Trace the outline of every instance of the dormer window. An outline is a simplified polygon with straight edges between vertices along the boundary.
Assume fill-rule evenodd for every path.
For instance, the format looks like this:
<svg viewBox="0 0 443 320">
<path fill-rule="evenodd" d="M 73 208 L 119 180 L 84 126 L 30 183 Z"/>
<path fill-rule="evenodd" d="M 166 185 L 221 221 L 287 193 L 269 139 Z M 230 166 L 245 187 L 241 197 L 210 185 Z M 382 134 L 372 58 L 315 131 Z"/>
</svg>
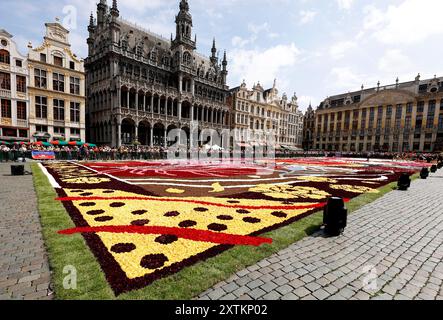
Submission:
<svg viewBox="0 0 443 320">
<path fill-rule="evenodd" d="M 10 64 L 10 55 L 8 51 L 6 50 L 0 50 L 0 63 L 9 64 Z"/>
<path fill-rule="evenodd" d="M 63 58 L 58 56 L 54 56 L 53 63 L 54 61 L 54 65 L 61 67 L 63 67 Z"/>
</svg>

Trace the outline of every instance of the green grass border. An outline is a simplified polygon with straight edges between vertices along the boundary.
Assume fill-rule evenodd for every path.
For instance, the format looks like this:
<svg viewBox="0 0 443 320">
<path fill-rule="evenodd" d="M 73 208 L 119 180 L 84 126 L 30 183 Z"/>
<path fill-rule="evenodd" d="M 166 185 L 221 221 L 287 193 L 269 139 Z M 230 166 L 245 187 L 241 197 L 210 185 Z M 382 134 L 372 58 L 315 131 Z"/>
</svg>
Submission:
<svg viewBox="0 0 443 320">
<path fill-rule="evenodd" d="M 273 238 L 273 244 L 254 247 L 237 246 L 215 257 L 186 268 L 176 274 L 159 280 L 145 288 L 121 295 L 116 297 L 107 282 L 99 264 L 81 235 L 63 236 L 56 234 L 60 230 L 75 227 L 70 217 L 60 202 L 55 201 L 56 194 L 45 175 L 37 164 L 31 164 L 35 188 L 38 198 L 38 206 L 40 214 L 44 238 L 48 251 L 56 299 L 67 300 L 99 300 L 121 299 L 140 300 L 144 299 L 155 300 L 190 300 L 221 281 L 226 280 L 235 273 L 262 260 L 319 230 L 323 219 L 322 212 L 318 212 L 290 225 L 268 233 L 263 236 Z M 347 205 L 350 213 L 396 189 L 396 181 L 379 189 L 379 194 L 365 194 L 351 200 Z M 74 266 L 77 270 L 77 290 L 65 290 L 62 283 L 67 275 L 63 273 L 65 266 Z M 412 179 L 417 179 L 419 175 L 414 175 Z"/>
</svg>

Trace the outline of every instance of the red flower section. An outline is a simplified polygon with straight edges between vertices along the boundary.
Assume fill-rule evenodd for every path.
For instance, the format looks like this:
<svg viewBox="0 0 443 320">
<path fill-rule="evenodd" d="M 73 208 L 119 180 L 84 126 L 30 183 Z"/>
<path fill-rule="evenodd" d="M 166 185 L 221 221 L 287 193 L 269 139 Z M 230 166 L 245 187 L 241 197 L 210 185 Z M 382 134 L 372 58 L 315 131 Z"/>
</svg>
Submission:
<svg viewBox="0 0 443 320">
<path fill-rule="evenodd" d="M 87 163 L 86 166 L 101 173 L 112 175 L 119 178 L 138 178 L 149 177 L 172 178 L 227 178 L 236 176 L 251 175 L 255 175 L 257 172 L 257 168 L 251 167 L 232 166 L 226 165 L 217 165 L 205 164 L 204 167 L 201 163 L 197 164 L 192 164 L 186 163 L 182 164 L 139 162 L 123 162 L 121 163 Z"/>
<path fill-rule="evenodd" d="M 100 232 L 109 233 L 121 233 L 144 234 L 174 235 L 180 238 L 196 241 L 207 242 L 218 244 L 233 245 L 258 246 L 266 243 L 271 244 L 273 239 L 238 235 L 219 233 L 202 230 L 179 228 L 147 226 L 103 226 L 101 227 L 84 227 L 76 228 L 60 231 L 57 233 L 64 235 L 70 235 L 78 233 L 96 233 Z"/>
</svg>

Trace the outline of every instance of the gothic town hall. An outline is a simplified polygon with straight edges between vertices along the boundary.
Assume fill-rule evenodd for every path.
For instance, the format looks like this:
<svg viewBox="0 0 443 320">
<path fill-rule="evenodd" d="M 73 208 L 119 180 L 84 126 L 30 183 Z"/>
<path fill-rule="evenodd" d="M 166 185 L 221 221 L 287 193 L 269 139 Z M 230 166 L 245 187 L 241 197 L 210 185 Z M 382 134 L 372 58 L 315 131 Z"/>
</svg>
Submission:
<svg viewBox="0 0 443 320">
<path fill-rule="evenodd" d="M 167 133 L 174 129 L 182 129 L 189 134 L 191 121 L 198 121 L 200 130 L 208 128 L 215 129 L 220 132 L 224 129 L 229 129 L 230 119 L 230 110 L 226 102 L 230 90 L 226 84 L 227 76 L 227 61 L 225 52 L 222 61 L 219 61 L 215 42 L 209 59 L 197 53 L 197 38 L 192 35 L 193 23 L 187 0 L 181 0 L 177 17 L 175 36 L 169 40 L 145 30 L 121 18 L 116 0 L 110 8 L 105 0 L 101 0 L 97 6 L 97 18 L 91 16 L 88 28 L 89 33 L 88 44 L 89 52 L 85 64 L 87 76 L 87 114 L 88 140 L 101 144 L 118 145 L 131 144 L 138 141 L 141 145 L 158 146 L 167 146 Z"/>
</svg>

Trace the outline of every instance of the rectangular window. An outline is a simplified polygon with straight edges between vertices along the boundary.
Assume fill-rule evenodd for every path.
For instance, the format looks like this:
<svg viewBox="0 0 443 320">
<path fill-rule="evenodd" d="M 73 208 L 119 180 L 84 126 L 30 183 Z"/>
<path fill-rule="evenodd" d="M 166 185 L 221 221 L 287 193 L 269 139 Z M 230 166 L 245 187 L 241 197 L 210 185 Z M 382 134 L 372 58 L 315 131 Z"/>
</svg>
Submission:
<svg viewBox="0 0 443 320">
<path fill-rule="evenodd" d="M 396 119 L 401 119 L 402 117 L 403 108 L 402 105 L 401 106 L 400 104 L 396 106 Z"/>
<path fill-rule="evenodd" d="M 65 128 L 63 127 L 54 127 L 54 134 L 60 135 L 64 135 L 65 133 Z"/>
<path fill-rule="evenodd" d="M 47 72 L 44 70 L 39 69 L 35 69 L 34 72 L 35 87 L 39 88 L 43 88 L 46 89 L 47 87 Z"/>
<path fill-rule="evenodd" d="M 434 115 L 436 110 L 436 100 L 431 100 L 430 102 L 429 100 L 428 115 L 430 114 Z"/>
<path fill-rule="evenodd" d="M 36 132 L 40 133 L 44 133 L 48 132 L 48 127 L 46 126 L 41 125 L 37 125 L 36 128 Z"/>
<path fill-rule="evenodd" d="M 424 101 L 420 101 L 419 103 L 418 101 L 417 109 L 417 113 L 423 113 L 424 111 L 424 107 L 425 103 Z"/>
<path fill-rule="evenodd" d="M 443 114 L 440 114 L 439 116 L 438 125 L 438 129 L 441 130 L 443 129 Z"/>
<path fill-rule="evenodd" d="M 410 129 L 411 127 L 412 120 L 411 116 L 407 116 L 405 119 L 405 129 Z"/>
<path fill-rule="evenodd" d="M 11 102 L 10 100 L 2 99 L 1 102 L 1 117 L 6 118 L 12 119 L 12 113 Z"/>
<path fill-rule="evenodd" d="M 11 82 L 10 75 L 11 74 L 7 73 L 0 72 L 0 89 L 9 90 L 11 90 Z"/>
<path fill-rule="evenodd" d="M 70 121 L 74 123 L 79 123 L 80 121 L 80 103 L 72 102 L 70 104 Z"/>
<path fill-rule="evenodd" d="M 46 63 L 47 59 L 46 58 L 46 54 L 41 53 L 40 56 L 40 61 Z"/>
<path fill-rule="evenodd" d="M 65 119 L 65 105 L 64 100 L 53 99 L 53 106 L 54 120 L 60 121 L 64 121 Z"/>
<path fill-rule="evenodd" d="M 26 120 L 27 118 L 27 109 L 26 102 L 18 101 L 17 102 L 17 118 L 20 120 Z"/>
<path fill-rule="evenodd" d="M 22 138 L 28 138 L 28 130 L 19 130 L 19 137 Z"/>
<path fill-rule="evenodd" d="M 22 60 L 16 60 L 16 67 L 22 67 L 23 65 Z"/>
<path fill-rule="evenodd" d="M 75 70 L 75 62 L 71 61 L 70 62 L 70 68 L 71 70 Z"/>
<path fill-rule="evenodd" d="M 55 73 L 53 73 L 53 90 L 55 91 L 64 92 L 64 84 L 65 78 L 63 74 Z"/>
<path fill-rule="evenodd" d="M 70 130 L 71 135 L 80 135 L 80 129 L 76 129 L 72 128 Z"/>
<path fill-rule="evenodd" d="M 422 129 L 423 121 L 423 117 L 421 116 L 417 116 L 416 121 L 416 130 L 418 130 Z"/>
<path fill-rule="evenodd" d="M 406 112 L 407 114 L 411 114 L 413 110 L 413 103 L 408 103 L 407 105 Z"/>
<path fill-rule="evenodd" d="M 70 77 L 70 93 L 72 94 L 79 95 L 80 93 L 80 79 L 75 77 Z"/>
<path fill-rule="evenodd" d="M 26 91 L 26 77 L 17 75 L 16 78 L 16 83 L 17 91 L 20 92 L 25 93 Z"/>
<path fill-rule="evenodd" d="M 62 57 L 54 56 L 54 65 L 61 67 L 63 67 L 63 59 Z"/>
<path fill-rule="evenodd" d="M 47 119 L 47 97 L 36 96 L 35 99 L 35 112 L 36 118 L 43 119 Z"/>
</svg>

